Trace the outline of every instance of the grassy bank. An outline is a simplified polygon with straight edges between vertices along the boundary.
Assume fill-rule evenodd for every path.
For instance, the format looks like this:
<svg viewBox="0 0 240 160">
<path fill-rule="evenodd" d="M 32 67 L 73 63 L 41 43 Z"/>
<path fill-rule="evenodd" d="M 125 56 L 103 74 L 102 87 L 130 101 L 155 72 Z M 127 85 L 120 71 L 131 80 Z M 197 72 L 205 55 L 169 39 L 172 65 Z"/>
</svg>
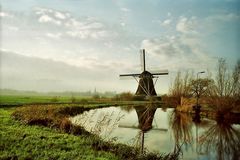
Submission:
<svg viewBox="0 0 240 160">
<path fill-rule="evenodd" d="M 30 126 L 21 123 L 14 120 L 10 117 L 14 109 L 8 109 L 0 108 L 0 117 L 1 121 L 0 126 L 0 159 L 121 159 L 113 154 L 109 152 L 98 150 L 94 150 L 91 145 L 91 137 L 87 137 L 84 135 L 75 136 L 70 134 L 66 134 L 62 132 L 56 130 L 41 126 Z"/>
</svg>

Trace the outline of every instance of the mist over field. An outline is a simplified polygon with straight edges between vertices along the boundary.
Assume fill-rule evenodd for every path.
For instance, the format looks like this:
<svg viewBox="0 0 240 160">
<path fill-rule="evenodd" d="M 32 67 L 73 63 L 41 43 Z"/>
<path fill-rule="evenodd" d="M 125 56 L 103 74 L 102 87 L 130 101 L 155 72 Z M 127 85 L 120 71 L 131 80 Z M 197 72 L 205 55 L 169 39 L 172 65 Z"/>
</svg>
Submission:
<svg viewBox="0 0 240 160">
<path fill-rule="evenodd" d="M 96 89 L 103 91 L 110 91 L 119 89 L 121 88 L 115 85 L 119 82 L 118 74 L 113 70 L 109 68 L 96 70 L 94 71 L 86 67 L 79 67 L 71 65 L 61 62 L 54 61 L 49 59 L 45 59 L 26 56 L 21 55 L 9 52 L 1 51 L 0 55 L 1 57 L 1 88 L 11 88 L 19 90 L 23 90 L 42 91 L 44 92 L 49 91 L 83 91 L 94 90 L 96 86 L 102 86 Z M 110 74 L 109 72 L 114 72 Z M 108 80 L 111 79 L 111 82 Z M 121 80 L 119 84 L 121 84 Z M 91 81 L 88 80 L 91 79 Z"/>
</svg>

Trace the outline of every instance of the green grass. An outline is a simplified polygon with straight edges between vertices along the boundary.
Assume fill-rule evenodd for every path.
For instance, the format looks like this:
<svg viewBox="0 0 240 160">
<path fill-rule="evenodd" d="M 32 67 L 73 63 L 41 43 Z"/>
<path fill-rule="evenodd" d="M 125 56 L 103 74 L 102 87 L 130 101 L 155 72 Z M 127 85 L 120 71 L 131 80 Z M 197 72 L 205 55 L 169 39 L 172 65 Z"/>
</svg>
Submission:
<svg viewBox="0 0 240 160">
<path fill-rule="evenodd" d="M 96 106 L 101 103 L 102 104 L 112 104 L 116 103 L 121 104 L 127 104 L 132 103 L 130 104 L 142 103 L 146 103 L 146 101 L 115 101 L 110 98 L 95 99 L 88 97 L 74 97 L 74 103 L 72 97 L 54 96 L 33 96 L 15 95 L 0 95 L 0 106 L 22 105 L 25 104 L 44 104 L 42 103 L 53 104 L 69 103 L 86 104 L 91 104 L 91 105 L 95 104 L 95 106 Z"/>
<path fill-rule="evenodd" d="M 9 116 L 13 113 L 13 109 L 8 109 L 0 108 L 0 117 L 1 121 L 0 126 L 0 159 L 120 159 L 111 153 L 103 151 L 98 151 L 94 150 L 91 146 L 92 140 L 87 137 L 83 135 L 75 136 L 70 134 L 62 133 L 58 131 L 46 127 L 36 126 L 32 126 L 24 125 L 14 120 Z"/>
<path fill-rule="evenodd" d="M 41 103 L 71 103 L 72 101 L 72 97 L 54 96 L 32 96 L 14 95 L 0 95 L 0 105 L 20 105 L 24 104 Z M 76 102 L 82 102 L 87 99 L 80 97 L 74 97 L 76 100 Z"/>
</svg>

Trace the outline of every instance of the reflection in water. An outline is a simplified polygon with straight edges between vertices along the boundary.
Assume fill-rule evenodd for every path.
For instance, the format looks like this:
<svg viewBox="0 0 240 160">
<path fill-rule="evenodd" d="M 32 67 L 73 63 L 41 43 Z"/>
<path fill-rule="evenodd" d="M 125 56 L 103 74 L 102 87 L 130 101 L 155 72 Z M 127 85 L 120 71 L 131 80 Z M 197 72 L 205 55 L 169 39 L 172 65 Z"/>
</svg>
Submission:
<svg viewBox="0 0 240 160">
<path fill-rule="evenodd" d="M 147 151 L 162 152 L 168 153 L 172 152 L 178 155 L 181 151 L 183 159 L 215 159 L 216 157 L 219 159 L 233 159 L 240 155 L 237 151 L 240 150 L 239 144 L 240 136 L 239 131 L 231 124 L 224 121 L 219 121 L 215 122 L 205 118 L 201 118 L 200 115 L 191 115 L 179 112 L 172 109 L 165 109 L 165 113 L 160 106 L 150 105 L 142 106 L 113 107 L 91 110 L 75 117 L 72 117 L 71 120 L 73 123 L 81 125 L 91 132 L 100 135 L 103 139 L 110 140 L 115 139 L 119 142 L 134 146 L 144 153 Z M 239 125 L 235 125 L 239 128 Z"/>
<path fill-rule="evenodd" d="M 230 159 L 236 159 L 240 158 L 240 152 L 239 154 L 240 148 L 240 134 L 239 130 L 235 128 L 232 124 L 225 120 L 218 120 L 218 121 L 210 126 L 209 129 L 204 132 L 200 137 L 200 149 L 208 153 L 212 151 L 216 151 L 216 155 L 217 159 L 221 160 Z"/>
<path fill-rule="evenodd" d="M 146 132 L 150 130 L 151 128 L 152 130 L 152 124 L 155 112 L 156 112 L 157 108 L 157 106 L 151 105 L 147 105 L 145 106 L 138 106 L 134 107 L 136 111 L 138 118 L 138 125 L 139 123 L 138 127 L 141 131 Z"/>
<path fill-rule="evenodd" d="M 134 108 L 137 114 L 138 120 L 138 129 L 140 129 L 140 130 L 137 135 L 135 139 L 134 145 L 136 148 L 140 148 L 142 154 L 146 150 L 144 149 L 145 133 L 152 129 L 152 125 L 154 117 L 154 115 L 158 107 L 157 105 L 152 104 L 148 104 L 144 106 L 134 106 Z M 134 128 L 134 127 L 125 126 L 121 126 L 121 127 Z M 161 129 L 164 130 L 165 132 L 165 129 Z M 127 108 L 129 108 L 128 106 Z"/>
<path fill-rule="evenodd" d="M 188 144 L 191 144 L 193 140 L 192 130 L 192 126 L 193 126 L 191 117 L 186 114 L 179 112 L 178 113 L 175 109 L 172 113 L 172 115 L 170 117 L 170 121 L 169 121 L 171 129 L 172 129 L 172 133 L 175 141 L 175 147 L 177 147 L 177 148 L 183 144 L 186 146 L 188 146 Z"/>
</svg>

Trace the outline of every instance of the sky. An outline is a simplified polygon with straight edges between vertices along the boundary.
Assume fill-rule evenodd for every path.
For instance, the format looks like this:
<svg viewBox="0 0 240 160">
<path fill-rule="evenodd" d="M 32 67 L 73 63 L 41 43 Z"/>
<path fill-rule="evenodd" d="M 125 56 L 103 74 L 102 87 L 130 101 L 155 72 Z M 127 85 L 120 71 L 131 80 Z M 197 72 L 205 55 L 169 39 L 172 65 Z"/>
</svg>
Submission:
<svg viewBox="0 0 240 160">
<path fill-rule="evenodd" d="M 99 92 L 110 91 L 120 92 L 127 91 L 136 92 L 137 84 L 133 78 L 125 79 L 120 79 L 118 74 L 129 73 L 141 73 L 140 50 L 144 48 L 146 52 L 146 62 L 147 70 L 151 71 L 168 70 L 170 75 L 160 76 L 156 85 L 157 94 L 167 93 L 177 71 L 191 71 L 196 72 L 209 70 L 214 72 L 218 58 L 225 58 L 231 69 L 240 57 L 240 26 L 240 0 L 133 0 L 129 1 L 125 0 L 41 0 L 0 0 L 0 66 L 0 88 L 23 90 L 31 90 L 44 92 L 53 91 L 92 91 L 96 88 Z"/>
</svg>

